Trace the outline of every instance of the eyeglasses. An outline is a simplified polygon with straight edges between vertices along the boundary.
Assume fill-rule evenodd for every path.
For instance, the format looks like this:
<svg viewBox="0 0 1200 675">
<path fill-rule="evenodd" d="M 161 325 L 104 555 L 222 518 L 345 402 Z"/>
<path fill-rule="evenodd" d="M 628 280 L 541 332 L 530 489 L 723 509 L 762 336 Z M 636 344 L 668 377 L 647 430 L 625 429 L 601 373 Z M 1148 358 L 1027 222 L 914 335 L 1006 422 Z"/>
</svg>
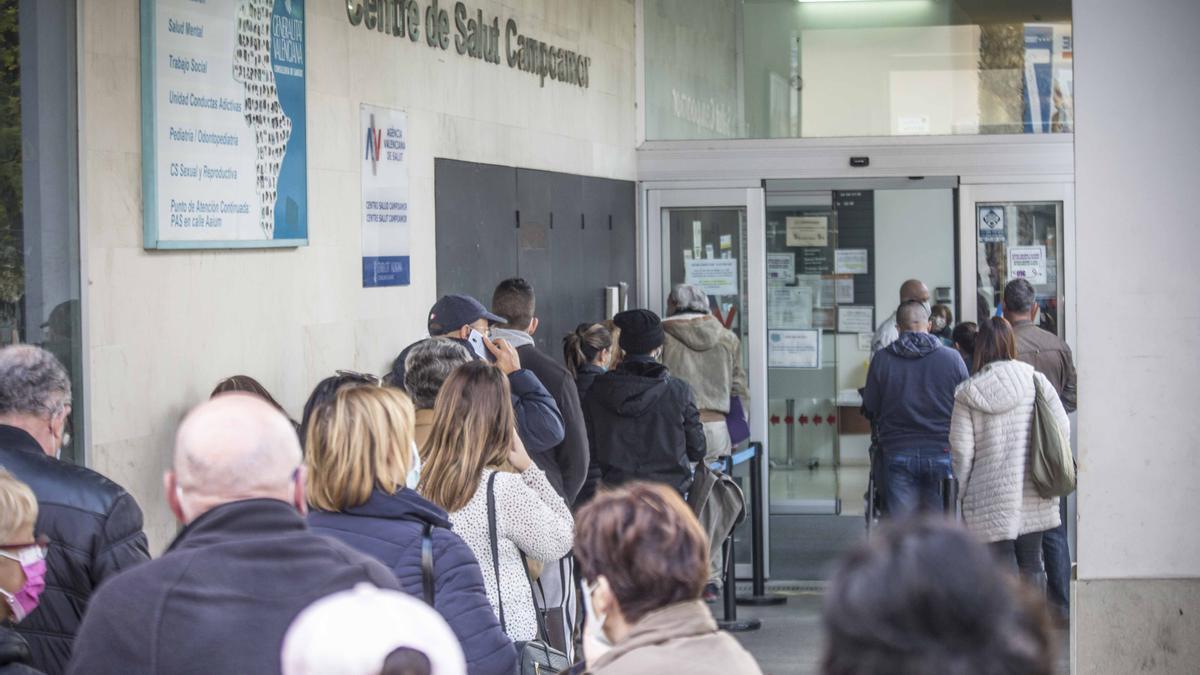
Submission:
<svg viewBox="0 0 1200 675">
<path fill-rule="evenodd" d="M 341 378 L 345 378 L 375 385 L 379 385 L 381 381 L 378 375 L 348 370 L 336 370 L 335 375 Z"/>
<path fill-rule="evenodd" d="M 6 558 L 15 561 L 24 566 L 33 564 L 45 558 L 50 541 L 46 535 L 38 535 L 33 542 L 17 544 L 8 544 L 0 545 L 0 558 Z"/>
</svg>

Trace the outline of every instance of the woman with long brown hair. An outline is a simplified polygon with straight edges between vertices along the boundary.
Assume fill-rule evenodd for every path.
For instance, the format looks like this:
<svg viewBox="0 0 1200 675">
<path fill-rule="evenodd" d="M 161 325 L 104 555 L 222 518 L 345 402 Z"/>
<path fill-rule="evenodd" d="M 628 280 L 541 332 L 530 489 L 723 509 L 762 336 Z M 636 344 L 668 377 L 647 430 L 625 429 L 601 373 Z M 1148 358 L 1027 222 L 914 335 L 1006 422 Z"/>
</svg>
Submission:
<svg viewBox="0 0 1200 675">
<path fill-rule="evenodd" d="M 414 410 L 408 396 L 399 389 L 370 385 L 344 386 L 328 401 L 314 408 L 307 427 L 306 456 L 310 528 L 320 534 L 332 537 L 388 565 L 406 592 L 427 602 L 445 618 L 461 642 L 472 673 L 506 675 L 512 672 L 516 656 L 510 639 L 503 634 L 484 591 L 483 578 L 472 550 L 452 530 L 447 513 L 408 488 L 415 484 Z M 431 566 L 424 570 L 426 558 Z"/>
<path fill-rule="evenodd" d="M 516 641 L 532 640 L 537 634 L 536 617 L 523 557 L 554 563 L 572 550 L 573 520 L 569 509 L 542 472 L 534 465 L 515 431 L 515 421 L 507 379 L 499 369 L 478 360 L 459 366 L 445 381 L 436 399 L 431 433 L 422 451 L 423 467 L 418 491 L 448 512 L 454 531 L 466 541 L 478 559 L 492 607 L 505 630 Z M 492 556 L 493 523 L 498 558 Z M 513 472 L 498 470 L 509 466 Z"/>
<path fill-rule="evenodd" d="M 959 478 L 963 518 L 969 528 L 992 546 L 998 557 L 1040 588 L 1044 588 L 1045 574 L 1042 553 L 1042 534 L 1060 524 L 1058 498 L 1042 498 L 1034 487 L 1028 465 L 1033 415 L 1038 390 L 1049 402 L 1060 429 L 1069 430 L 1069 421 L 1058 395 L 1045 376 L 1015 358 L 1015 335 L 1008 321 L 998 316 L 981 323 L 975 340 L 974 375 L 957 388 L 950 430 L 950 440 L 954 475 Z"/>
</svg>

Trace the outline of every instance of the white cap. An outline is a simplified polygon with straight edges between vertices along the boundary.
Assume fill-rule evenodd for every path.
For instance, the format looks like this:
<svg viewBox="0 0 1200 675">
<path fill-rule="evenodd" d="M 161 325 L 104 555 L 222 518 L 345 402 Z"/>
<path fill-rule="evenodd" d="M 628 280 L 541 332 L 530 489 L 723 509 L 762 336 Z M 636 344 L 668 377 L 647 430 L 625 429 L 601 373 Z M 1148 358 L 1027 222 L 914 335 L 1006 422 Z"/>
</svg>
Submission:
<svg viewBox="0 0 1200 675">
<path fill-rule="evenodd" d="M 439 613 L 418 599 L 397 591 L 379 589 L 367 583 L 360 583 L 354 589 L 336 593 L 316 601 L 300 613 L 292 623 L 284 638 L 282 650 L 282 671 L 284 675 L 378 675 L 387 656 L 398 648 L 407 647 L 424 653 L 432 665 L 431 675 L 466 675 L 466 663 L 461 647 L 454 633 Z"/>
</svg>

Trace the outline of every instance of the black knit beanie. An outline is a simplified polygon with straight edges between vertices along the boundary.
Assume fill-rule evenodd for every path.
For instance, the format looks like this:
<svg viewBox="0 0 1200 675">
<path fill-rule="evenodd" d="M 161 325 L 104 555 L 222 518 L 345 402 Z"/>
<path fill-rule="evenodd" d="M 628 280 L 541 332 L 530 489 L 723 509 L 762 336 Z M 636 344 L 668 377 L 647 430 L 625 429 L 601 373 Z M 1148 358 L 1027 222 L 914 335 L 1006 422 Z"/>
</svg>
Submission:
<svg viewBox="0 0 1200 675">
<path fill-rule="evenodd" d="M 620 329 L 619 346 L 626 353 L 637 355 L 648 355 L 664 343 L 664 334 L 660 318 L 653 312 L 643 309 L 633 309 L 616 314 L 613 319 L 614 324 Z"/>
</svg>

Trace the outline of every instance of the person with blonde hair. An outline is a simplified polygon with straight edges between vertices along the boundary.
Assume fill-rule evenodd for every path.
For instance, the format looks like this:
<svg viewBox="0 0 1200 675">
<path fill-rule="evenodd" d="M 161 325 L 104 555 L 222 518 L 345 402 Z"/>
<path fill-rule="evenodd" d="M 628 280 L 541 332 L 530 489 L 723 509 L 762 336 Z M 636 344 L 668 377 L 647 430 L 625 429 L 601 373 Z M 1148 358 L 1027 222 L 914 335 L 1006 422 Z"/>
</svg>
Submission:
<svg viewBox="0 0 1200 675">
<path fill-rule="evenodd" d="M 33 534 L 38 512 L 38 503 L 32 490 L 6 470 L 0 467 L 0 673 L 18 675 L 32 675 L 39 672 L 28 667 L 31 657 L 28 642 L 7 624 L 17 624 L 36 608 L 45 585 L 45 540 L 38 541 Z"/>
<path fill-rule="evenodd" d="M 68 672 L 90 675 L 157 675 L 175 673 L 279 673 L 283 635 L 297 615 L 316 600 L 366 582 L 378 587 L 399 590 L 400 584 L 387 566 L 341 542 L 312 532 L 307 524 L 306 473 L 296 432 L 285 416 L 261 398 L 245 393 L 226 393 L 200 404 L 184 418 L 176 434 L 173 461 L 163 480 L 167 504 L 182 528 L 163 556 L 123 572 L 101 585 L 89 606 L 78 635 Z"/>
<path fill-rule="evenodd" d="M 515 649 L 492 613 L 480 568 L 471 549 L 452 530 L 447 513 L 415 492 L 414 408 L 408 396 L 399 389 L 372 386 L 341 389 L 330 402 L 314 410 L 305 441 L 308 476 L 309 524 L 313 531 L 335 538 L 389 566 L 405 591 L 433 606 L 450 625 L 462 645 L 472 674 L 511 674 L 516 662 Z"/>
<path fill-rule="evenodd" d="M 480 361 L 461 365 L 447 379 L 437 397 L 431 435 L 422 451 L 424 464 L 418 491 L 448 512 L 455 532 L 467 542 L 483 570 L 488 598 L 506 633 L 516 641 L 530 641 L 539 632 L 524 557 L 551 564 L 566 555 L 572 548 L 573 526 L 572 514 L 540 468 L 533 464 L 516 431 L 508 383 L 502 372 Z M 516 473 L 498 471 L 507 462 Z"/>
</svg>

